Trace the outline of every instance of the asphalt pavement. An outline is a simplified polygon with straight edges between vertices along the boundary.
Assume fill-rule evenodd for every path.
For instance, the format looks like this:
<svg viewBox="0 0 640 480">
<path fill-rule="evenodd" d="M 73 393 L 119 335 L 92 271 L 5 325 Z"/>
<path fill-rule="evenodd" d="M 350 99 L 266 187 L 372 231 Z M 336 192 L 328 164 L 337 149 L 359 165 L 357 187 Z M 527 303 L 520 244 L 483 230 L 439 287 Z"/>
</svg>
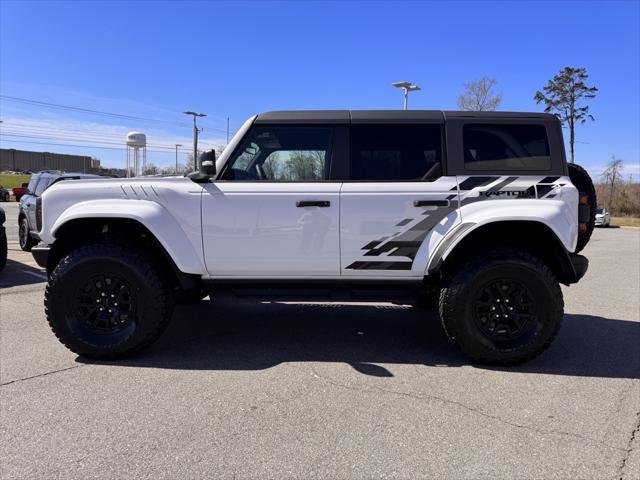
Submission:
<svg viewBox="0 0 640 480">
<path fill-rule="evenodd" d="M 0 475 L 1 479 L 65 478 L 469 478 L 555 478 L 640 479 L 640 229 L 597 229 L 585 252 L 592 264 L 583 282 L 565 289 L 566 316 L 560 334 L 548 351 L 534 361 L 516 368 L 488 368 L 472 365 L 448 345 L 433 311 L 389 304 L 289 303 L 223 303 L 204 301 L 197 305 L 177 308 L 169 330 L 155 346 L 133 359 L 117 362 L 90 362 L 66 350 L 51 333 L 45 321 L 42 302 L 45 276 L 29 255 L 18 250 L 15 224 L 9 224 L 10 260 L 0 277 Z M 16 204 L 2 204 L 11 223 L 17 218 Z"/>
</svg>

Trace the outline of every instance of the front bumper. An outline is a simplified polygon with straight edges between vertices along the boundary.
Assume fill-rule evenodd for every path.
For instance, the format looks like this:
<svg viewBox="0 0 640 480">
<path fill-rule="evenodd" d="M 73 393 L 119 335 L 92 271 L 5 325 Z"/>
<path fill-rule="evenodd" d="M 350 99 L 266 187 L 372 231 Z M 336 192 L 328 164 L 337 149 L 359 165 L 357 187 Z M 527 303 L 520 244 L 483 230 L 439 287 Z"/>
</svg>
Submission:
<svg viewBox="0 0 640 480">
<path fill-rule="evenodd" d="M 48 259 L 50 250 L 50 246 L 40 243 L 33 247 L 31 251 L 34 259 L 39 266 L 46 269 L 47 267 Z"/>
</svg>

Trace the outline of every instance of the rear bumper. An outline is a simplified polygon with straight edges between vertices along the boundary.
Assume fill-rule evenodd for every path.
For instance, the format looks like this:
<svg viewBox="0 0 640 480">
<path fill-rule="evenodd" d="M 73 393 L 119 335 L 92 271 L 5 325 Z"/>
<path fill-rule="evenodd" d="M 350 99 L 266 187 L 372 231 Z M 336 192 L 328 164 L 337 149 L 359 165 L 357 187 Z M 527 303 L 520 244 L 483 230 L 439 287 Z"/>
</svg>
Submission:
<svg viewBox="0 0 640 480">
<path fill-rule="evenodd" d="M 35 261 L 39 266 L 43 268 L 47 268 L 48 256 L 49 256 L 50 248 L 49 246 L 41 243 L 32 248 L 31 252 Z"/>
<path fill-rule="evenodd" d="M 589 262 L 587 258 L 581 255 L 575 254 L 571 254 L 569 255 L 573 270 L 573 275 L 567 279 L 569 284 L 576 283 L 584 276 L 588 269 Z"/>
</svg>

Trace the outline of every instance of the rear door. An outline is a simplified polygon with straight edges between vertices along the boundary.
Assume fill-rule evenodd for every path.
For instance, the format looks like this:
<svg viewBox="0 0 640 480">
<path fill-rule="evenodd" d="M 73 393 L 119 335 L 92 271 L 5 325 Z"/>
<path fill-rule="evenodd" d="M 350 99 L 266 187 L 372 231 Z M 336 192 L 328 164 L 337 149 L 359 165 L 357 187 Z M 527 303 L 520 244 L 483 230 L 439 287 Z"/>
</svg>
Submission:
<svg viewBox="0 0 640 480">
<path fill-rule="evenodd" d="M 456 177 L 446 176 L 444 171 L 443 134 L 442 122 L 431 123 L 400 125 L 354 123 L 351 128 L 349 181 L 344 183 L 341 192 L 341 271 L 343 276 L 362 277 L 423 277 L 429 254 L 445 232 L 459 222 Z"/>
</svg>

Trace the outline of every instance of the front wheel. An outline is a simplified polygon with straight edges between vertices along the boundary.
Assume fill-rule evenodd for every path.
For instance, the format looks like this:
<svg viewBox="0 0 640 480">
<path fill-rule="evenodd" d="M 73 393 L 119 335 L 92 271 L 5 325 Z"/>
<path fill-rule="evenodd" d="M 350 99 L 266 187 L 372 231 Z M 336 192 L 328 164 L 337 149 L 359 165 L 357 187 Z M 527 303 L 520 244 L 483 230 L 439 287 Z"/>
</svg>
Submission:
<svg viewBox="0 0 640 480">
<path fill-rule="evenodd" d="M 165 282 L 149 260 L 136 251 L 120 245 L 106 243 L 80 247 L 67 255 L 60 261 L 51 274 L 45 293 L 45 311 L 50 327 L 61 342 L 75 353 L 92 358 L 120 358 L 128 356 L 150 345 L 163 333 L 171 317 L 173 302 Z"/>
<path fill-rule="evenodd" d="M 442 323 L 449 340 L 470 358 L 480 363 L 492 365 L 513 365 L 523 363 L 538 355 L 548 347 L 558 332 L 563 316 L 563 299 L 559 284 L 551 270 L 539 260 L 524 252 L 510 251 L 498 251 L 472 260 L 461 268 L 440 292 L 439 309 Z"/>
<path fill-rule="evenodd" d="M 23 251 L 30 252 L 33 246 L 35 246 L 36 242 L 31 236 L 27 220 L 26 218 L 22 218 L 19 223 L 19 243 L 20 247 Z"/>
</svg>

